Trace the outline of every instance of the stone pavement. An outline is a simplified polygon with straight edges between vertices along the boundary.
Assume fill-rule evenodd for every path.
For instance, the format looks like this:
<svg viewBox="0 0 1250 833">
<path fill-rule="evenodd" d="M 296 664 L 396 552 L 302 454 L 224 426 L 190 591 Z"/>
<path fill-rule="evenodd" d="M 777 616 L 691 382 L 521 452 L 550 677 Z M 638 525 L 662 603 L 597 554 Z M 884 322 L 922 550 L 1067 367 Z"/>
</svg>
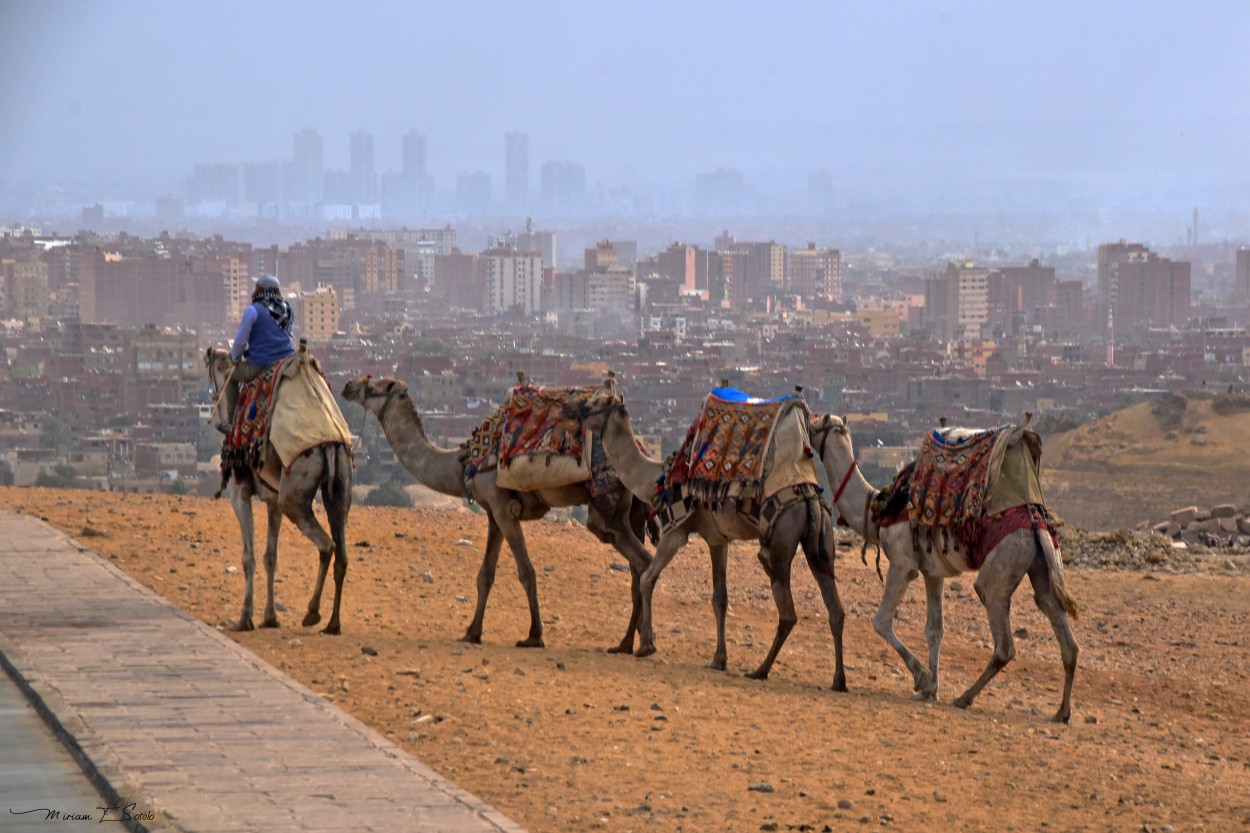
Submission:
<svg viewBox="0 0 1250 833">
<path fill-rule="evenodd" d="M 481 831 L 523 833 L 523 829 L 484 802 L 442 778 L 397 746 L 219 633 L 177 609 L 65 535 L 36 520 L 0 510 L 0 662 L 83 766 L 86 774 L 115 809 L 108 818 L 138 817 L 132 828 L 203 833 L 242 831 Z M 32 798 L 0 785 L 0 832 L 12 829 L 9 809 L 27 809 Z M 100 818 L 99 797 L 87 805 L 52 808 Z M 0 746 L 0 763 L 11 754 Z"/>
</svg>

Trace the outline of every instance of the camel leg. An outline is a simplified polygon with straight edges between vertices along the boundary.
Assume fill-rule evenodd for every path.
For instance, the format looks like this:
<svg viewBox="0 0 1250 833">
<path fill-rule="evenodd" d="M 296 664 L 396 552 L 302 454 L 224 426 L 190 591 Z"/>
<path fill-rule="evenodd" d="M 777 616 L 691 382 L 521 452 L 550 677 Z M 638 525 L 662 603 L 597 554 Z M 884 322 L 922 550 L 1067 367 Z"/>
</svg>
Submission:
<svg viewBox="0 0 1250 833">
<path fill-rule="evenodd" d="M 987 666 L 979 677 L 953 704 L 960 708 L 968 708 L 985 685 L 1015 657 L 1015 649 L 1010 620 L 1011 598 L 1027 567 L 1022 568 L 1007 559 L 994 559 L 992 552 L 981 569 L 974 587 L 986 610 L 995 647 Z"/>
<path fill-rule="evenodd" d="M 939 576 L 924 575 L 926 594 L 926 606 L 927 610 L 925 632 L 929 653 L 929 669 L 922 676 L 922 683 L 918 689 L 914 699 L 919 700 L 933 700 L 937 698 L 939 679 L 939 663 L 940 649 L 944 634 L 943 596 L 945 579 Z"/>
<path fill-rule="evenodd" d="M 503 541 L 503 534 L 493 517 L 488 514 L 488 523 L 487 538 L 483 560 L 476 579 L 477 598 L 474 616 L 464 636 L 458 641 L 480 645 L 483 631 L 484 616 L 488 598 L 493 585 Z"/>
<path fill-rule="evenodd" d="M 925 684 L 928 673 L 921 663 L 895 634 L 893 624 L 896 613 L 909 585 L 920 573 L 915 567 L 905 563 L 891 561 L 886 577 L 883 599 L 873 620 L 873 627 L 902 658 L 908 670 L 913 674 L 914 690 L 920 691 Z"/>
<path fill-rule="evenodd" d="M 270 628 L 275 628 L 279 626 L 275 605 L 275 577 L 277 564 L 279 535 L 282 519 L 282 514 L 278 509 L 275 501 L 266 502 L 267 517 L 267 534 L 266 549 L 263 557 L 263 561 L 266 571 L 268 598 L 261 627 Z"/>
<path fill-rule="evenodd" d="M 298 495 L 280 494 L 278 504 L 283 514 L 296 525 L 305 536 L 317 547 L 319 554 L 319 567 L 314 590 L 309 602 L 306 614 L 302 622 L 303 626 L 308 627 L 315 625 L 321 621 L 320 606 L 321 598 L 334 550 L 334 543 L 331 537 L 320 524 L 313 513 L 311 499 L 303 500 Z M 338 622 L 332 618 L 323 631 L 328 634 L 338 634 L 340 631 Z M 340 568 L 345 574 L 345 560 L 341 568 L 339 564 L 335 564 L 336 586 L 340 581 Z M 344 553 L 341 558 L 345 559 Z"/>
<path fill-rule="evenodd" d="M 1039 557 L 1030 568 L 1028 575 L 1034 590 L 1035 603 L 1049 619 L 1060 646 L 1065 675 L 1061 705 L 1051 721 L 1068 723 L 1071 715 L 1071 693 L 1079 651 L 1079 647 L 1074 637 L 1069 618 L 1052 588 L 1048 569 L 1044 558 Z"/>
<path fill-rule="evenodd" d="M 510 516 L 500 523 L 500 528 L 511 550 L 517 569 L 518 577 L 525 591 L 530 613 L 530 626 L 528 636 L 516 643 L 516 647 L 544 647 L 543 630 L 538 600 L 536 574 L 526 546 L 524 535 L 519 522 Z"/>
<path fill-rule="evenodd" d="M 651 557 L 630 528 L 627 508 L 624 513 L 618 512 L 614 518 L 611 526 L 602 523 L 602 516 L 596 518 L 597 512 L 591 512 L 587 525 L 591 532 L 601 539 L 610 542 L 616 551 L 625 557 L 630 566 L 631 584 L 631 612 L 625 635 L 617 646 L 607 649 L 608 653 L 632 654 L 641 605 L 640 577 L 650 564 Z"/>
<path fill-rule="evenodd" d="M 655 653 L 655 638 L 652 620 L 652 600 L 654 588 L 660 574 L 676 554 L 688 541 L 689 533 L 679 527 L 664 534 L 661 538 L 651 563 L 640 578 L 641 606 L 638 630 L 639 634 L 639 647 L 635 654 L 639 658 L 649 656 Z"/>
<path fill-rule="evenodd" d="M 779 558 L 774 561 L 761 549 L 758 558 L 769 577 L 775 604 L 778 610 L 778 622 L 772 643 L 766 656 L 758 668 L 746 675 L 748 678 L 763 680 L 767 678 L 773 664 L 783 644 L 797 622 L 797 616 L 790 585 L 792 552 L 790 558 Z"/>
<path fill-rule="evenodd" d="M 709 545 L 713 581 L 712 604 L 716 624 L 717 638 L 717 646 L 714 656 L 707 666 L 713 669 L 723 671 L 727 668 L 726 620 L 728 604 L 727 575 L 728 546 L 723 544 Z"/>
<path fill-rule="evenodd" d="M 835 650 L 835 671 L 832 686 L 833 691 L 845 692 L 847 688 L 844 663 L 843 634 L 845 619 L 845 609 L 842 604 L 837 588 L 832 549 L 834 544 L 831 534 L 827 539 L 827 552 L 820 553 L 804 551 L 812 573 L 820 589 L 829 617 L 829 622 Z"/>
<path fill-rule="evenodd" d="M 247 484 L 236 482 L 231 494 L 231 504 L 240 525 L 243 545 L 243 555 L 242 562 L 245 581 L 245 589 L 243 605 L 239 620 L 232 630 L 239 631 L 249 631 L 253 629 L 254 580 L 255 564 L 254 541 L 254 523 L 251 502 L 251 489 Z"/>
</svg>

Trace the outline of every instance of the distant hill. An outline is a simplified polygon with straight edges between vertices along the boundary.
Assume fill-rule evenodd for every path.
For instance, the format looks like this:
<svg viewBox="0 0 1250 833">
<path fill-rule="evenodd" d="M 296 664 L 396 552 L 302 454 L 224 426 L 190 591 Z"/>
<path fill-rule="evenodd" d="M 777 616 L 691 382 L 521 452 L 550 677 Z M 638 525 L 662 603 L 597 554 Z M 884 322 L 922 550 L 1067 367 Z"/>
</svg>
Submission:
<svg viewBox="0 0 1250 833">
<path fill-rule="evenodd" d="M 1250 395 L 1203 392 L 1171 394 L 1123 410 L 1073 430 L 1044 436 L 1043 483 L 1048 501 L 1066 521 L 1084 529 L 1103 530 L 1134 526 L 1145 520 L 1160 521 L 1175 509 L 1190 505 L 1208 506 L 1221 503 L 1250 504 Z"/>
</svg>

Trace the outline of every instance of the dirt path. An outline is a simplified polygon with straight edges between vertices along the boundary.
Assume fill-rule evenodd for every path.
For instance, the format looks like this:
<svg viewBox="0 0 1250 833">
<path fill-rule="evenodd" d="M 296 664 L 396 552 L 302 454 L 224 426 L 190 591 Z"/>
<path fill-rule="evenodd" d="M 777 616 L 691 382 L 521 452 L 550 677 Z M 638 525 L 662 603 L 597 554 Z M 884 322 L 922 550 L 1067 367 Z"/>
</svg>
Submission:
<svg viewBox="0 0 1250 833">
<path fill-rule="evenodd" d="M 524 599 L 506 555 L 491 598 L 482 647 L 456 643 L 471 615 L 485 519 L 464 512 L 356 508 L 352 514 L 343 637 L 326 637 L 298 626 L 312 585 L 315 554 L 304 538 L 285 528 L 278 572 L 282 628 L 233 635 L 237 641 L 395 740 L 432 766 L 536 831 L 597 830 L 1020 830 L 1250 830 L 1250 577 L 1227 569 L 1183 574 L 1069 570 L 1069 583 L 1086 609 L 1076 631 L 1082 647 L 1071 726 L 1050 725 L 1062 677 L 1057 647 L 1025 584 L 1015 599 L 1018 657 L 966 713 L 948 704 L 982 669 L 991 645 L 970 577 L 948 586 L 941 704 L 912 703 L 909 675 L 869 624 L 879 596 L 877 577 L 850 549 L 841 550 L 838 581 L 850 614 L 846 637 L 850 693 L 833 694 L 830 638 L 815 584 L 799 559 L 794 575 L 801 617 L 768 682 L 745 680 L 771 640 L 776 613 L 751 547 L 734 548 L 730 568 L 730 673 L 703 669 L 714 648 L 706 550 L 698 543 L 676 558 L 656 594 L 657 656 L 642 660 L 603 653 L 621 637 L 628 614 L 628 574 L 617 554 L 568 523 L 536 522 L 526 530 L 538 572 L 548 648 L 532 651 L 511 647 L 528 627 Z M 192 614 L 216 626 L 236 620 L 243 591 L 237 525 L 225 501 L 64 491 L 0 489 L 0 506 L 44 517 Z M 899 614 L 898 632 L 915 649 L 923 644 L 923 593 L 914 590 Z"/>
</svg>

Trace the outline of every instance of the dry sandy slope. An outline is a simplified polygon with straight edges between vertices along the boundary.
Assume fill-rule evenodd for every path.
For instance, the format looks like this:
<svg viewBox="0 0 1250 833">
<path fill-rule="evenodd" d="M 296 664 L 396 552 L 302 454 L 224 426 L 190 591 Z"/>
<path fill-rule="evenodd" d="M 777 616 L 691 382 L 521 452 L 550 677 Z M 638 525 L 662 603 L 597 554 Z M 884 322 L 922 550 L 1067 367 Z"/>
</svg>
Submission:
<svg viewBox="0 0 1250 833">
<path fill-rule="evenodd" d="M 696 543 L 666 571 L 656 595 L 659 655 L 642 660 L 602 652 L 618 640 L 627 617 L 627 574 L 609 568 L 624 561 L 576 526 L 542 522 L 529 525 L 549 646 L 539 651 L 511 647 L 526 630 L 525 603 L 509 561 L 502 564 L 488 613 L 484 646 L 457 643 L 471 614 L 484 519 L 468 512 L 355 508 L 352 514 L 343 637 L 327 637 L 299 627 L 316 560 L 309 544 L 287 527 L 278 569 L 282 628 L 233 635 L 237 641 L 394 739 L 442 773 L 482 796 L 533 830 L 948 830 L 1250 830 L 1250 666 L 1250 577 L 1214 571 L 1185 574 L 1069 570 L 1069 583 L 1087 609 L 1076 630 L 1083 649 L 1072 726 L 1046 723 L 1057 702 L 1061 673 L 1056 645 L 1025 588 L 1016 597 L 1017 659 L 966 713 L 947 704 L 980 670 L 988 654 L 988 629 L 967 577 L 948 592 L 941 704 L 914 704 L 899 660 L 871 630 L 869 619 L 879 597 L 878 578 L 847 549 L 839 562 L 840 584 L 848 609 L 849 694 L 831 693 L 831 643 L 814 583 L 801 563 L 794 571 L 802 618 L 767 682 L 742 678 L 764 654 L 776 618 L 752 548 L 736 547 L 731 561 L 730 674 L 703 669 L 713 647 L 705 549 Z M 187 611 L 216 626 L 235 620 L 242 592 L 237 525 L 225 501 L 0 488 L 0 506 L 41 516 L 75 536 L 87 525 L 109 536 L 83 538 L 86 544 Z M 922 593 L 915 592 L 903 608 L 898 631 L 913 647 L 922 644 Z"/>
<path fill-rule="evenodd" d="M 1186 407 L 1174 424 L 1154 415 L 1155 402 L 1141 403 L 1074 430 L 1045 439 L 1044 482 L 1047 498 L 1064 518 L 1079 527 L 1089 529 L 1132 528 L 1143 520 L 1166 521 L 1168 513 L 1183 506 L 1234 503 L 1244 507 L 1250 499 L 1250 410 L 1239 409 L 1218 414 L 1213 395 L 1185 394 Z M 1226 398 L 1244 403 L 1244 395 Z"/>
</svg>

